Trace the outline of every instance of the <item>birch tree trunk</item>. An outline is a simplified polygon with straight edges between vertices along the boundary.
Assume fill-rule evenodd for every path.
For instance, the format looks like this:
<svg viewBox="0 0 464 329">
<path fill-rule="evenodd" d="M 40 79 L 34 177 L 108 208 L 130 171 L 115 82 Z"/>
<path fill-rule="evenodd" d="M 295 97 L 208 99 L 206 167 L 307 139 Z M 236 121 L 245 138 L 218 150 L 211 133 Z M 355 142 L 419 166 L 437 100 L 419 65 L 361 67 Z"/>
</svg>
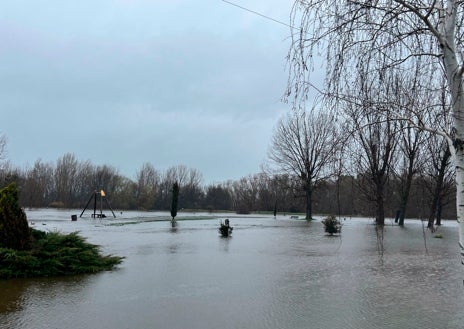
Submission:
<svg viewBox="0 0 464 329">
<path fill-rule="evenodd" d="M 457 185 L 456 194 L 457 218 L 459 226 L 459 243 L 461 251 L 461 255 L 463 258 L 461 260 L 464 265 L 464 170 L 464 152 L 462 146 L 459 146 L 455 151 L 456 182 Z"/>
<path fill-rule="evenodd" d="M 438 40 L 443 51 L 443 60 L 446 76 L 451 94 L 454 121 L 454 125 L 451 137 L 452 142 L 449 146 L 453 157 L 456 175 L 456 200 L 457 220 L 459 224 L 459 241 L 461 256 L 464 258 L 464 100 L 462 81 L 462 68 L 459 66 L 456 55 L 455 34 L 456 18 L 456 14 L 458 6 L 457 1 L 447 1 L 447 7 L 445 11 L 445 19 L 442 26 L 442 31 L 443 38 Z M 460 261 L 464 263 L 464 259 Z"/>
</svg>

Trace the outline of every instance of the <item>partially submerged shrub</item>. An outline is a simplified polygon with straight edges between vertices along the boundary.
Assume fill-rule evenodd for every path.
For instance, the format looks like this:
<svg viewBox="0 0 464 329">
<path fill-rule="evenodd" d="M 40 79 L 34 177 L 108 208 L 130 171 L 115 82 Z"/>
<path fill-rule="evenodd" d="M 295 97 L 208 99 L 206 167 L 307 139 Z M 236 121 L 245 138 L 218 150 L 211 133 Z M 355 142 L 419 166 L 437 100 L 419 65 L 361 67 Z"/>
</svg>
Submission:
<svg viewBox="0 0 464 329">
<path fill-rule="evenodd" d="M 342 223 L 333 215 L 329 215 L 329 216 L 323 219 L 322 222 L 325 228 L 325 232 L 329 234 L 330 235 L 337 234 L 341 232 Z"/>
<path fill-rule="evenodd" d="M 100 252 L 100 247 L 89 243 L 76 232 L 68 234 L 64 234 L 56 232 L 47 233 L 35 230 L 32 230 L 33 241 L 32 250 L 22 251 L 4 248 L 0 248 L 0 278 L 50 276 L 55 276 L 91 273 L 112 269 L 123 260 L 121 257 L 111 256 L 103 256 Z"/>
<path fill-rule="evenodd" d="M 55 276 L 88 273 L 93 273 L 104 270 L 110 270 L 122 261 L 121 257 L 101 255 L 99 247 L 89 243 L 75 232 L 70 234 L 48 233 L 29 228 L 26 215 L 18 201 L 18 193 L 15 184 L 11 184 L 0 191 L 0 278 L 48 276 Z"/>
</svg>

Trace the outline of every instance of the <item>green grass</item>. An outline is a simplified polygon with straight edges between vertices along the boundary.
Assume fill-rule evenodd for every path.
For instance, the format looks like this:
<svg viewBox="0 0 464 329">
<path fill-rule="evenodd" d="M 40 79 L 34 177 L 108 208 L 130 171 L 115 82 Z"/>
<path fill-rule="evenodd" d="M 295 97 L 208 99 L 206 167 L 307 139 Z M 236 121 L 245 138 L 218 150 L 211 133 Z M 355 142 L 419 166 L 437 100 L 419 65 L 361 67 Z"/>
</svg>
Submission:
<svg viewBox="0 0 464 329">
<path fill-rule="evenodd" d="M 123 258 L 110 255 L 105 256 L 101 254 L 100 247 L 89 243 L 76 232 L 65 234 L 54 232 L 48 233 L 32 229 L 32 247 L 30 250 L 20 251 L 4 248 L 0 248 L 0 279 L 35 277 L 60 276 L 88 273 L 95 273 L 100 271 L 111 270 L 117 265 L 121 263 Z"/>
</svg>

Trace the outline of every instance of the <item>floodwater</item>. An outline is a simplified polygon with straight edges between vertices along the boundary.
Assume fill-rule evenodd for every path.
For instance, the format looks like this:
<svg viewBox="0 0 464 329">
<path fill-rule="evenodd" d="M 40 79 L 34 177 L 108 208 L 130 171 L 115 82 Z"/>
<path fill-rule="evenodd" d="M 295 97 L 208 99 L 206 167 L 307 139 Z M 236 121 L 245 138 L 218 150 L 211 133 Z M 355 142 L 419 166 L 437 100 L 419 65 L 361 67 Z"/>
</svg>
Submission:
<svg viewBox="0 0 464 329">
<path fill-rule="evenodd" d="M 79 211 L 27 210 L 28 220 L 37 228 L 50 231 L 58 230 L 64 232 L 80 231 L 90 242 L 101 245 L 104 253 L 125 256 L 124 260 L 117 270 L 90 275 L 54 278 L 0 280 L 0 329 L 63 329 L 96 328 L 120 329 L 253 328 L 381 329 L 432 328 L 464 328 L 464 267 L 459 263 L 457 224 L 448 222 L 438 229 L 443 239 L 433 238 L 428 231 L 424 241 L 421 221 L 406 221 L 406 227 L 386 226 L 384 234 L 384 252 L 380 252 L 374 227 L 369 219 L 345 219 L 341 237 L 325 237 L 320 221 L 309 222 L 291 219 L 287 216 L 246 216 L 228 215 L 234 230 L 231 238 L 220 238 L 217 228 L 226 215 L 186 214 L 190 219 L 178 221 L 176 229 L 167 221 L 153 220 L 168 217 L 168 213 L 124 213 L 116 219 L 100 219 L 80 218 L 72 223 L 71 216 Z"/>
</svg>

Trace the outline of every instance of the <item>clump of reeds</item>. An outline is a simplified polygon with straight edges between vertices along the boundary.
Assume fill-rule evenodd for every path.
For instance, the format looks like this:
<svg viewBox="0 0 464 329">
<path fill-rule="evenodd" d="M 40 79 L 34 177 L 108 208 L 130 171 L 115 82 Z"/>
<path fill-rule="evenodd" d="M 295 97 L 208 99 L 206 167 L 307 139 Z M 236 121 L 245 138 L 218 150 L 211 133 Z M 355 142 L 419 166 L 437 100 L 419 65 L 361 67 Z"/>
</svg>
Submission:
<svg viewBox="0 0 464 329">
<path fill-rule="evenodd" d="M 5 279 L 10 278 L 27 277 L 57 276 L 90 273 L 113 269 L 116 265 L 120 264 L 123 258 L 110 255 L 102 255 L 99 246 L 89 243 L 76 232 L 65 234 L 57 232 L 50 232 L 48 233 L 32 229 L 31 248 L 26 250 L 18 250 L 7 248 L 0 248 L 0 278 Z"/>
</svg>

